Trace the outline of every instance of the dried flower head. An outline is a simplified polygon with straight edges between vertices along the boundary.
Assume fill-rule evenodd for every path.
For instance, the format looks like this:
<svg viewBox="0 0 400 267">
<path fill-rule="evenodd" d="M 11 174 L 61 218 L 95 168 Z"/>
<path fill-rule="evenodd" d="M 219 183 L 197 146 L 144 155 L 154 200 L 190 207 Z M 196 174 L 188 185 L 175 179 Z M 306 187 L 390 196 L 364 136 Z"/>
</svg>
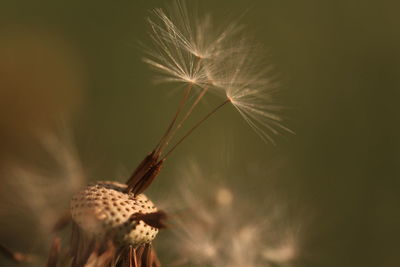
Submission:
<svg viewBox="0 0 400 267">
<path fill-rule="evenodd" d="M 98 238 L 103 238 L 108 234 L 113 234 L 116 242 L 130 244 L 136 246 L 143 244 L 150 243 L 158 232 L 158 229 L 151 226 L 146 223 L 145 215 L 158 212 L 153 203 L 143 194 L 136 196 L 125 193 L 126 185 L 114 182 L 99 182 L 90 185 L 73 197 L 71 203 L 71 212 L 73 220 L 85 231 Z M 139 214 L 142 216 L 145 221 L 134 219 Z"/>
<path fill-rule="evenodd" d="M 151 201 L 144 194 L 136 195 L 126 190 L 128 185 L 115 182 L 104 181 L 95 183 L 89 185 L 78 193 L 72 198 L 70 210 L 74 224 L 76 237 L 71 246 L 71 255 L 81 255 L 74 259 L 74 264 L 79 267 L 82 264 L 88 264 L 92 261 L 103 261 L 104 266 L 117 266 L 126 262 L 134 266 L 140 266 L 138 262 L 144 261 L 145 266 L 157 266 L 157 259 L 151 247 L 151 242 L 155 237 L 159 229 L 165 227 L 163 221 L 165 218 L 165 214 L 157 209 Z M 83 243 L 93 244 L 85 248 L 87 253 L 80 253 L 81 248 Z M 146 254 L 142 253 L 146 250 Z"/>
</svg>

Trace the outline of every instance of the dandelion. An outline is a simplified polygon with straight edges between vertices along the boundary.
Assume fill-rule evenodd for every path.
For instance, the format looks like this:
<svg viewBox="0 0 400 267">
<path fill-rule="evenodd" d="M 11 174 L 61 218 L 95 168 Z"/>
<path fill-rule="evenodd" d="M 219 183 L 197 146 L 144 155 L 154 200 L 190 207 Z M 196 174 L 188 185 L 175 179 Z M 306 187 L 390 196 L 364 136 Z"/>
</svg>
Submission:
<svg viewBox="0 0 400 267">
<path fill-rule="evenodd" d="M 149 21 L 154 49 L 147 51 L 148 57 L 144 60 L 163 75 L 159 81 L 185 83 L 185 88 L 176 112 L 166 130 L 153 150 L 145 157 L 125 183 L 119 183 L 112 181 L 98 181 L 80 189 L 72 198 L 68 214 L 56 223 L 56 229 L 60 230 L 70 224 L 72 232 L 70 243 L 65 252 L 62 247 L 63 243 L 56 236 L 49 254 L 47 267 L 54 267 L 65 262 L 74 267 L 120 267 L 125 266 L 140 267 L 159 267 L 160 263 L 153 247 L 153 241 L 160 230 L 166 227 L 166 213 L 158 208 L 144 193 L 159 174 L 166 159 L 187 137 L 205 121 L 228 103 L 232 103 L 249 124 L 264 140 L 274 142 L 270 134 L 276 135 L 281 131 L 290 131 L 281 124 L 281 117 L 276 114 L 281 108 L 274 104 L 273 96 L 276 89 L 275 82 L 269 77 L 269 68 L 262 64 L 260 55 L 242 32 L 242 27 L 236 23 L 231 23 L 226 27 L 217 28 L 209 15 L 201 17 L 189 12 L 184 1 L 177 1 L 167 11 L 156 9 Z M 186 193 L 184 201 L 195 215 L 188 220 L 175 221 L 181 232 L 178 243 L 188 262 L 192 262 L 198 265 L 245 267 L 265 266 L 265 259 L 275 262 L 272 251 L 262 250 L 261 233 L 265 232 L 265 223 L 256 219 L 255 215 L 244 216 L 242 211 L 247 209 L 236 205 L 236 196 L 229 188 L 222 188 L 216 191 L 210 190 L 216 200 L 210 207 Z M 177 132 L 186 121 L 203 98 L 208 93 L 222 95 L 224 100 L 190 128 L 183 136 L 170 146 Z M 52 220 L 45 220 L 48 229 L 50 222 L 55 221 L 53 215 Z M 281 254 L 275 253 L 275 259 L 282 259 Z M 45 210 L 39 213 L 46 214 Z"/>
<path fill-rule="evenodd" d="M 10 165 L 5 173 L 10 178 L 7 184 L 9 190 L 2 192 L 0 210 L 3 225 L 20 220 L 21 214 L 29 214 L 29 219 L 33 219 L 32 223 L 37 226 L 30 233 L 29 238 L 36 236 L 38 248 L 33 255 L 11 251 L 6 245 L 0 244 L 0 253 L 16 262 L 33 262 L 42 267 L 46 261 L 42 256 L 42 249 L 53 240 L 46 266 L 50 267 L 63 266 L 77 267 L 82 266 L 88 267 L 113 266 L 142 266 L 156 267 L 160 265 L 151 243 L 157 234 L 159 229 L 165 228 L 165 222 L 166 215 L 155 207 L 154 203 L 143 194 L 127 192 L 127 185 L 109 181 L 96 182 L 83 187 L 88 182 L 72 143 L 66 138 L 61 138 L 54 134 L 40 133 L 40 142 L 49 158 L 58 167 L 51 170 L 46 170 L 15 163 Z M 69 228 L 72 232 L 71 238 L 68 243 L 59 238 L 65 228 Z M 70 201 L 70 209 L 66 204 Z"/>
</svg>

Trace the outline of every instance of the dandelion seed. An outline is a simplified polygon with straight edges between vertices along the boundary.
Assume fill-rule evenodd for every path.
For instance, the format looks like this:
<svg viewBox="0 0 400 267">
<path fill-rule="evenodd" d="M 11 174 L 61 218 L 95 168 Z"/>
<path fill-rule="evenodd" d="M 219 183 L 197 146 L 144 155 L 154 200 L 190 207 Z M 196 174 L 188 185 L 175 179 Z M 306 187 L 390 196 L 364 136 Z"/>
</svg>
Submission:
<svg viewBox="0 0 400 267">
<path fill-rule="evenodd" d="M 243 47 L 239 53 L 235 53 L 228 57 L 215 60 L 208 65 L 210 78 L 214 87 L 218 93 L 226 96 L 246 121 L 264 141 L 274 143 L 273 135 L 278 135 L 283 132 L 293 132 L 282 124 L 283 120 L 279 113 L 285 108 L 276 103 L 275 96 L 279 90 L 279 85 L 275 78 L 271 74 L 272 67 L 266 64 L 257 46 L 251 47 L 247 45 L 249 41 L 244 38 L 242 44 L 235 44 Z"/>
<path fill-rule="evenodd" d="M 223 45 L 229 38 L 233 38 L 241 28 L 235 23 L 231 23 L 226 27 L 217 28 L 213 23 L 210 15 L 199 16 L 196 12 L 190 12 L 186 5 L 186 1 L 175 1 L 169 8 L 163 9 L 155 9 L 152 15 L 148 20 L 151 30 L 150 36 L 155 46 L 152 50 L 146 49 L 148 57 L 143 60 L 159 71 L 165 76 L 158 81 L 172 82 L 181 82 L 198 85 L 204 87 L 209 84 L 208 77 L 203 63 L 211 60 L 215 57 L 226 55 L 229 53 Z"/>
<path fill-rule="evenodd" d="M 190 25 L 184 22 L 189 20 L 185 11 L 177 6 L 177 11 L 180 16 L 184 20 L 183 24 L 184 28 L 182 29 L 176 26 L 172 20 L 166 15 L 162 9 L 154 9 L 154 18 L 149 18 L 148 21 L 152 31 L 150 36 L 155 46 L 155 51 L 148 51 L 148 57 L 143 60 L 158 71 L 164 76 L 159 78 L 159 81 L 166 82 L 182 82 L 190 84 L 199 85 L 206 83 L 206 78 L 199 58 L 181 46 L 190 44 L 188 38 L 187 40 L 184 31 L 190 31 Z"/>
<path fill-rule="evenodd" d="M 170 82 L 170 81 L 186 83 L 201 89 L 196 91 L 198 96 L 188 109 L 181 123 L 183 123 L 207 92 L 215 93 L 229 100 L 255 132 L 266 142 L 274 143 L 274 137 L 284 132 L 293 132 L 283 124 L 283 119 L 279 114 L 284 108 L 277 104 L 274 98 L 278 89 L 277 83 L 271 75 L 271 67 L 264 62 L 263 51 L 257 48 L 257 42 L 249 39 L 243 32 L 243 27 L 236 22 L 232 23 L 225 27 L 217 28 L 209 15 L 201 17 L 196 13 L 188 11 L 185 1 L 176 1 L 165 11 L 161 9 L 155 9 L 153 17 L 148 20 L 152 30 L 151 35 L 155 48 L 147 51 L 149 56 L 145 61 L 164 75 L 159 81 Z"/>
</svg>

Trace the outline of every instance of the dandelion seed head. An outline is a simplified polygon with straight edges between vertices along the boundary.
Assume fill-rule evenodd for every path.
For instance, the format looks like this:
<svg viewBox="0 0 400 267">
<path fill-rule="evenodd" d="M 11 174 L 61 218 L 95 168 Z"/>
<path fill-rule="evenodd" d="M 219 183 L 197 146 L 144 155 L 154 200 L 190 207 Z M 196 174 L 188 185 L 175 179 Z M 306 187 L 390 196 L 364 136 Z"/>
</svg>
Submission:
<svg viewBox="0 0 400 267">
<path fill-rule="evenodd" d="M 73 220 L 87 233 L 97 238 L 101 238 L 112 233 L 115 237 L 116 241 L 120 243 L 123 242 L 136 246 L 142 244 L 149 243 L 154 239 L 159 230 L 140 220 L 133 220 L 131 215 L 138 214 L 148 214 L 158 211 L 153 202 L 142 194 L 136 196 L 125 192 L 126 185 L 115 182 L 109 182 L 105 181 L 89 185 L 73 197 L 70 205 Z"/>
</svg>

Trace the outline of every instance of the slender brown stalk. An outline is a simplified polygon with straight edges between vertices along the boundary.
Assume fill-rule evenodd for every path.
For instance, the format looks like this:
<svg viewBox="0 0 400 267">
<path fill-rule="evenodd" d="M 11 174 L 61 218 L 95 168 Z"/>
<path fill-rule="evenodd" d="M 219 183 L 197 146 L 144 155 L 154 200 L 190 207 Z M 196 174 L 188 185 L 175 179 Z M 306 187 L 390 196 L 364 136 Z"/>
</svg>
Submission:
<svg viewBox="0 0 400 267">
<path fill-rule="evenodd" d="M 165 147 L 166 146 L 166 142 L 168 139 L 176 121 L 183 108 L 184 107 L 189 96 L 192 88 L 193 86 L 191 83 L 184 91 L 184 93 L 180 102 L 178 106 L 178 108 L 166 131 L 161 138 L 155 149 L 156 153 L 157 154 L 161 153 Z"/>
<path fill-rule="evenodd" d="M 186 103 L 192 89 L 192 85 L 189 85 L 185 90 L 176 112 L 173 118 L 166 131 L 161 138 L 155 149 L 151 153 L 145 157 L 128 180 L 126 183 L 128 186 L 126 191 L 131 192 L 136 195 L 142 193 L 153 181 L 158 174 L 162 166 L 163 161 L 159 161 L 159 157 L 162 152 L 168 143 L 168 140 L 170 140 L 171 133 L 178 118 Z"/>
<path fill-rule="evenodd" d="M 84 265 L 88 260 L 92 252 L 95 251 L 96 244 L 95 240 L 88 238 L 88 236 L 84 234 L 76 223 L 73 223 L 72 228 L 71 243 L 70 250 L 70 254 L 73 259 L 72 266 L 75 267 L 79 267 L 84 266 Z"/>
<path fill-rule="evenodd" d="M 178 141 L 160 160 L 159 162 L 163 162 L 176 148 L 180 143 L 181 143 L 195 130 L 205 121 L 212 115 L 226 104 L 232 101 L 229 99 L 227 99 L 215 108 L 199 121 L 182 137 Z"/>
<path fill-rule="evenodd" d="M 208 88 L 204 88 L 200 93 L 194 102 L 181 120 L 175 128 L 171 133 L 169 137 L 166 142 L 166 145 L 164 146 L 168 146 L 169 143 L 177 131 L 181 128 L 183 124 L 186 120 L 191 114 L 194 109 L 200 101 L 205 94 L 207 92 Z"/>
<path fill-rule="evenodd" d="M 129 249 L 129 267 L 134 267 L 138 266 L 138 263 L 136 255 L 136 251 L 130 244 Z"/>
<path fill-rule="evenodd" d="M 47 262 L 46 267 L 56 267 L 59 261 L 61 246 L 61 239 L 57 237 L 53 239 L 53 241 L 51 246 Z"/>
</svg>

